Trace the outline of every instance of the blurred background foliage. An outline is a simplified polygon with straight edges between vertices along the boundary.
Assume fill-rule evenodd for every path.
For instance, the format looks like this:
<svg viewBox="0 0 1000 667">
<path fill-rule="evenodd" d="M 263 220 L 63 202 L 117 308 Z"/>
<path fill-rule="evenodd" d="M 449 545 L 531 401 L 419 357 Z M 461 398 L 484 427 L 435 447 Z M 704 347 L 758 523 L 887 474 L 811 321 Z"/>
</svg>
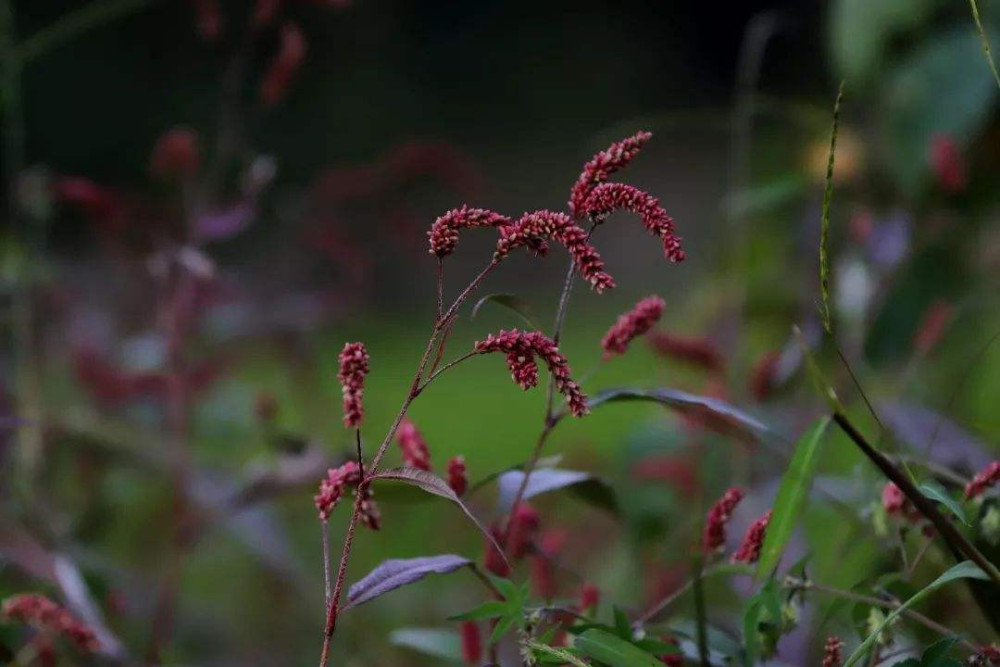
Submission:
<svg viewBox="0 0 1000 667">
<path fill-rule="evenodd" d="M 837 82 L 846 79 L 832 217 L 835 338 L 876 408 L 890 451 L 926 455 L 966 476 L 1000 447 L 1000 344 L 988 345 L 1000 327 L 1000 131 L 997 96 L 967 5 L 960 0 L 848 0 L 744 3 L 514 2 L 286 1 L 278 20 L 253 32 L 245 29 L 252 3 L 165 2 L 94 1 L 123 11 L 61 40 L 52 30 L 85 3 L 5 1 L 16 21 L 5 28 L 24 50 L 7 51 L 5 67 L 20 74 L 23 153 L 8 140 L 4 157 L 19 152 L 3 236 L 5 317 L 11 335 L 0 360 L 6 428 L 1 442 L 0 595 L 34 589 L 67 598 L 66 563 L 82 575 L 99 613 L 137 656 L 147 647 L 159 588 L 174 547 L 170 448 L 160 376 L 170 359 L 157 270 L 169 255 L 197 276 L 181 353 L 190 371 L 190 552 L 181 569 L 175 637 L 163 650 L 171 664 L 310 664 L 318 651 L 323 619 L 320 534 L 310 496 L 325 465 L 351 455 L 353 434 L 342 428 L 335 358 L 344 340 L 365 340 L 372 356 L 364 434 L 370 452 L 398 410 L 433 320 L 433 268 L 424 232 L 438 214 L 465 202 L 514 214 L 536 208 L 562 209 L 580 164 L 613 140 L 647 128 L 656 136 L 630 170 L 630 180 L 661 198 L 686 241 L 688 262 L 669 266 L 637 224 L 614 219 L 594 237 L 620 287 L 604 297 L 575 289 L 562 349 L 579 375 L 598 362 L 600 337 L 621 310 L 653 291 L 669 303 L 660 329 L 718 355 L 715 368 L 642 344 L 599 369 L 585 388 L 667 386 L 726 399 L 784 436 L 764 446 L 727 437 L 662 409 L 625 403 L 559 427 L 546 453 L 563 456 L 560 466 L 600 474 L 618 490 L 621 520 L 560 493 L 537 498 L 544 526 L 570 530 L 559 586 L 569 599 L 583 577 L 600 585 L 607 601 L 637 610 L 685 582 L 689 546 L 706 505 L 733 482 L 753 489 L 734 534 L 769 506 L 789 446 L 822 409 L 789 332 L 797 324 L 861 424 L 878 430 L 832 346 L 819 337 L 817 247 L 831 113 Z M 542 424 L 543 391 L 519 392 L 497 358 L 472 359 L 438 382 L 411 409 L 439 467 L 453 454 L 464 454 L 472 481 L 525 460 Z M 871 586 L 895 567 L 894 535 L 877 532 L 879 478 L 840 435 L 830 433 L 819 487 L 844 503 L 812 503 L 794 549 L 812 555 L 810 576 L 838 587 Z M 399 627 L 455 628 L 443 619 L 480 599 L 474 579 L 459 575 L 426 581 L 346 614 L 337 630 L 336 665 L 442 664 L 388 640 Z M 382 532 L 361 534 L 349 577 L 353 581 L 382 559 L 452 552 L 478 558 L 482 540 L 450 506 L 386 497 Z M 513 257 L 484 289 L 521 295 L 545 324 L 551 320 L 565 265 L 556 252 L 547 260 Z M 195 136 L 201 157 L 191 183 L 160 179 L 153 147 L 175 126 Z M 777 664 L 813 664 L 826 630 L 852 623 L 843 609 L 821 631 L 824 611 L 811 609 L 797 632 L 781 641 Z M 262 103 L 260 85 L 284 47 L 288 21 L 305 37 L 305 56 L 277 104 Z M 521 324 L 511 312 L 487 303 L 474 320 L 464 312 L 450 349 L 464 351 L 488 332 Z M 454 291 L 486 261 L 492 242 L 471 233 L 449 262 L 448 287 Z M 720 584 L 707 590 L 722 644 L 738 630 L 741 590 Z M 983 632 L 975 612 L 942 594 L 948 625 Z M 991 43 L 1000 44 L 1000 2 L 980 1 Z M 495 488 L 486 485 L 471 501 L 483 517 L 494 511 Z M 948 556 L 931 550 L 916 578 L 937 576 Z M 41 459 L 24 463 L 25 429 L 37 429 Z M 17 336 L 19 294 L 35 316 L 27 335 Z M 277 471 L 301 471 L 288 488 L 267 488 Z M 347 514 L 343 507 L 330 522 L 335 553 Z M 3 626 L 0 644 L 15 647 L 19 629 Z M 675 631 L 692 617 L 683 605 L 669 620 Z M 8 86 L 3 97 L 8 133 L 14 100 Z M 31 400 L 40 423 L 20 423 Z"/>
</svg>

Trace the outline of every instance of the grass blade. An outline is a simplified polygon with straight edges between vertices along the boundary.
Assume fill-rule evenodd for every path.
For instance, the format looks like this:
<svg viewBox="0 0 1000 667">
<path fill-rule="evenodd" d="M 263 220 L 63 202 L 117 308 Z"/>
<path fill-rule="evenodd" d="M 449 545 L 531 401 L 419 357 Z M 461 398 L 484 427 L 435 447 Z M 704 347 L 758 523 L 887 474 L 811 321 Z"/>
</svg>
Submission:
<svg viewBox="0 0 1000 667">
<path fill-rule="evenodd" d="M 828 334 L 832 333 L 832 319 L 829 301 L 829 231 L 830 221 L 829 217 L 833 191 L 833 180 L 835 161 L 835 153 L 839 122 L 840 109 L 844 90 L 844 81 L 841 81 L 833 112 L 833 119 L 822 207 L 821 222 L 821 236 L 819 254 L 820 262 L 821 302 L 821 313 L 824 327 Z"/>
</svg>

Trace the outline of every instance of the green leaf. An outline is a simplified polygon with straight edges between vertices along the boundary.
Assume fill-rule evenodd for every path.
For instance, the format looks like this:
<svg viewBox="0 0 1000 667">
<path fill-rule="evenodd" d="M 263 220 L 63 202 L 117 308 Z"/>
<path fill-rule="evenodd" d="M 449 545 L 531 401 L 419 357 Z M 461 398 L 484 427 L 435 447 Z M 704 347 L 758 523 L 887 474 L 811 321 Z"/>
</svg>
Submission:
<svg viewBox="0 0 1000 667">
<path fill-rule="evenodd" d="M 772 516 L 767 529 L 757 570 L 757 576 L 767 576 L 776 569 L 784 549 L 805 504 L 818 466 L 820 445 L 830 420 L 824 418 L 817 421 L 805 434 L 796 445 L 794 453 L 782 480 L 773 505 Z"/>
<path fill-rule="evenodd" d="M 540 328 L 535 322 L 536 319 L 530 303 L 516 295 L 503 293 L 485 295 L 476 303 L 471 312 L 471 318 L 475 318 L 483 305 L 489 302 L 495 303 L 504 307 L 512 311 L 516 314 L 533 330 L 540 330 Z"/>
<path fill-rule="evenodd" d="M 957 501 L 955 501 L 941 485 L 935 481 L 931 480 L 919 485 L 920 492 L 927 497 L 942 504 L 965 525 L 970 525 L 967 517 L 964 511 Z"/>
<path fill-rule="evenodd" d="M 617 636 L 628 641 L 632 640 L 633 634 L 632 627 L 624 611 L 619 607 L 615 606 L 613 609 L 613 613 L 615 629 Z"/>
<path fill-rule="evenodd" d="M 948 659 L 947 655 L 958 641 L 958 637 L 952 636 L 941 640 L 933 644 L 924 651 L 921 657 L 921 664 L 925 667 L 943 667 L 943 665 Z"/>
<path fill-rule="evenodd" d="M 776 591 L 773 581 L 769 581 L 748 601 L 744 616 L 744 667 L 752 667 L 756 662 L 759 655 L 759 648 L 758 631 L 763 616 L 762 612 L 766 611 L 769 618 L 773 623 L 779 623 L 781 616 L 781 603 Z"/>
<path fill-rule="evenodd" d="M 829 282 L 830 273 L 829 262 L 829 246 L 830 206 L 832 201 L 836 143 L 839 124 L 840 109 L 843 97 L 844 87 L 844 81 L 841 81 L 834 107 L 830 143 L 821 212 L 821 234 L 819 251 L 820 267 L 821 299 L 821 311 L 824 327 L 828 334 L 832 333 L 832 319 L 830 307 Z"/>
<path fill-rule="evenodd" d="M 391 632 L 389 636 L 389 643 L 393 645 L 407 648 L 432 657 L 459 663 L 463 661 L 460 638 L 454 631 L 438 629 L 420 628 L 402 628 Z"/>
<path fill-rule="evenodd" d="M 496 618 L 502 616 L 508 612 L 508 605 L 504 602 L 492 600 L 483 603 L 469 611 L 448 617 L 449 621 L 482 620 Z"/>
<path fill-rule="evenodd" d="M 875 643 L 880 633 L 903 612 L 926 597 L 939 588 L 950 582 L 958 579 L 969 578 L 988 580 L 989 578 L 979 567 L 970 561 L 964 561 L 951 568 L 906 601 L 885 617 L 884 621 L 870 634 L 847 660 L 843 667 L 851 667 L 864 657 Z"/>
<path fill-rule="evenodd" d="M 574 642 L 574 646 L 586 656 L 612 667 L 663 667 L 663 663 L 657 658 L 618 636 L 599 629 L 590 629 L 577 637 Z"/>
<path fill-rule="evenodd" d="M 519 617 L 514 615 L 502 617 L 493 630 L 489 639 L 489 644 L 495 644 L 519 621 Z"/>
<path fill-rule="evenodd" d="M 876 80 L 884 67 L 891 60 L 886 57 L 893 40 L 917 27 L 930 16 L 935 7 L 934 0 L 835 0 L 831 5 L 829 44 L 832 58 L 838 74 L 851 80 L 852 86 L 864 86 Z"/>
</svg>

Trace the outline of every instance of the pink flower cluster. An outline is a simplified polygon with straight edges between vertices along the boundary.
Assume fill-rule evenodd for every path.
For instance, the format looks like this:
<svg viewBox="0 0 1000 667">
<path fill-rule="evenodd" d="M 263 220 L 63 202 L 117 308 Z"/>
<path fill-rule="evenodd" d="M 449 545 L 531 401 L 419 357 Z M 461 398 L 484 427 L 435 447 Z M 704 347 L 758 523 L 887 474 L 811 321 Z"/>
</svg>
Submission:
<svg viewBox="0 0 1000 667">
<path fill-rule="evenodd" d="M 682 247 L 680 238 L 676 236 L 674 221 L 660 205 L 659 200 L 648 193 L 632 186 L 618 183 L 606 183 L 596 186 L 588 197 L 584 205 L 584 210 L 596 221 L 601 220 L 615 210 L 621 209 L 637 214 L 646 230 L 652 235 L 659 237 L 663 243 L 665 256 L 673 262 L 679 262 L 685 260 L 685 253 Z"/>
<path fill-rule="evenodd" d="M 629 164 L 639 152 L 642 147 L 653 135 L 649 132 L 642 131 L 630 137 L 612 144 L 606 149 L 598 153 L 589 161 L 585 165 L 582 172 L 571 189 L 570 199 L 568 204 L 570 212 L 577 217 L 583 214 L 585 201 L 596 186 L 607 181 L 611 175 Z"/>
<path fill-rule="evenodd" d="M 314 498 L 314 503 L 319 513 L 320 518 L 325 521 L 344 495 L 348 487 L 356 486 L 360 481 L 360 471 L 358 465 L 352 460 L 338 467 L 329 469 L 325 478 L 321 480 L 318 493 Z"/>
<path fill-rule="evenodd" d="M 436 219 L 428 233 L 430 244 L 430 253 L 440 257 L 444 257 L 452 253 L 457 245 L 459 237 L 459 230 L 482 227 L 500 227 L 512 224 L 511 219 L 496 212 L 485 209 L 473 208 L 464 205 L 460 208 L 451 210 Z"/>
<path fill-rule="evenodd" d="M 447 468 L 447 481 L 450 488 L 460 497 L 464 495 L 468 487 L 466 463 L 463 456 L 455 456 L 448 461 Z"/>
<path fill-rule="evenodd" d="M 624 354 L 630 342 L 635 338 L 644 334 L 650 330 L 661 317 L 665 307 L 665 301 L 660 297 L 654 295 L 641 300 L 635 305 L 631 311 L 620 316 L 616 322 L 609 330 L 602 340 L 602 348 L 606 359 L 618 354 Z"/>
<path fill-rule="evenodd" d="M 840 667 L 843 663 L 842 653 L 843 641 L 836 636 L 831 636 L 827 638 L 824 649 L 824 658 L 822 663 L 822 667 Z"/>
<path fill-rule="evenodd" d="M 0 608 L 0 619 L 24 623 L 42 632 L 63 637 L 71 644 L 81 651 L 91 654 L 100 648 L 100 644 L 94 632 L 59 604 L 42 595 L 34 594 L 22 594 L 7 598 Z"/>
<path fill-rule="evenodd" d="M 405 466 L 431 472 L 430 454 L 426 441 L 414 423 L 408 418 L 404 418 L 396 433 L 396 440 L 402 452 L 402 458 Z"/>
<path fill-rule="evenodd" d="M 363 343 L 346 343 L 338 358 L 339 366 L 338 379 L 342 386 L 343 396 L 344 422 L 347 427 L 357 427 L 361 424 L 363 416 L 363 396 L 365 376 L 369 373 L 369 356 Z"/>
<path fill-rule="evenodd" d="M 578 417 L 588 414 L 587 400 L 578 385 L 570 376 L 570 369 L 567 361 L 553 341 L 539 332 L 522 332 L 515 329 L 489 335 L 486 340 L 475 342 L 475 351 L 481 354 L 499 352 L 506 354 L 508 366 L 515 382 L 524 389 L 536 386 L 538 371 L 534 358 L 539 357 L 546 363 L 554 379 L 556 389 L 565 397 L 571 413 Z"/>
<path fill-rule="evenodd" d="M 741 562 L 751 564 L 758 561 L 766 534 L 766 530 L 772 515 L 772 511 L 768 510 L 765 514 L 752 523 L 745 534 L 742 542 L 737 550 L 732 557 L 732 562 Z"/>
<path fill-rule="evenodd" d="M 723 547 L 725 543 L 725 528 L 737 506 L 746 494 L 740 487 L 731 487 L 723 495 L 709 510 L 703 536 L 703 545 L 706 552 L 711 553 Z"/>
<path fill-rule="evenodd" d="M 973 479 L 965 486 L 965 499 L 971 499 L 980 495 L 989 488 L 1000 481 L 1000 461 L 993 461 L 975 475 Z"/>
<path fill-rule="evenodd" d="M 514 249 L 521 247 L 528 247 L 539 252 L 544 252 L 545 240 L 550 239 L 563 245 L 571 255 L 578 271 L 597 293 L 616 286 L 613 278 L 604 271 L 604 263 L 596 249 L 588 242 L 588 234 L 566 214 L 543 210 L 526 213 L 514 223 L 500 228 L 501 237 L 496 247 L 495 260 L 502 259 Z"/>
</svg>

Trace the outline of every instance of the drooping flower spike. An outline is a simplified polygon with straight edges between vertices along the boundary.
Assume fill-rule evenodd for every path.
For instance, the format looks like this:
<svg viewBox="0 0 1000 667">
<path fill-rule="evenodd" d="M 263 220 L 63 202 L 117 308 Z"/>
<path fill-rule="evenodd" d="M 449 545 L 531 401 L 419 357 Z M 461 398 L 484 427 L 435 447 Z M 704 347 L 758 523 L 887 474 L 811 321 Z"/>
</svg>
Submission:
<svg viewBox="0 0 1000 667">
<path fill-rule="evenodd" d="M 570 370 L 567 360 L 559 351 L 555 343 L 540 332 L 524 332 L 515 330 L 501 331 L 495 335 L 491 334 L 484 340 L 475 343 L 475 351 L 481 354 L 499 352 L 507 354 L 509 364 L 512 354 L 530 358 L 539 357 L 545 362 L 553 376 L 556 388 L 565 398 L 571 413 L 575 416 L 580 417 L 588 413 L 587 400 L 579 386 L 570 376 Z M 535 384 L 526 382 L 524 375 L 519 376 L 512 367 L 513 380 L 526 389 Z M 537 381 L 537 368 L 535 380 Z"/>
<path fill-rule="evenodd" d="M 757 562 L 760 556 L 768 525 L 772 515 L 772 511 L 768 510 L 765 514 L 751 524 L 746 533 L 741 544 L 733 556 L 731 561 L 751 564 Z"/>
<path fill-rule="evenodd" d="M 615 286 L 614 279 L 604 271 L 604 263 L 596 249 L 588 242 L 588 234 L 566 214 L 545 210 L 541 210 L 530 213 L 526 213 L 514 223 L 500 228 L 501 237 L 497 245 L 494 258 L 500 260 L 516 248 L 525 247 L 536 250 L 546 240 L 553 240 L 564 246 L 572 257 L 578 271 L 596 292 L 600 293 Z"/>
<path fill-rule="evenodd" d="M 93 630 L 81 622 L 62 606 L 46 597 L 38 594 L 20 594 L 5 599 L 0 610 L 0 620 L 19 622 L 32 627 L 39 631 L 50 635 L 62 637 L 81 652 L 88 653 L 96 652 L 100 647 L 100 643 Z"/>
<path fill-rule="evenodd" d="M 824 648 L 824 658 L 822 663 L 822 667 L 841 667 L 843 663 L 842 653 L 843 642 L 838 636 L 831 636 L 827 638 Z"/>
<path fill-rule="evenodd" d="M 721 353 L 712 341 L 706 338 L 686 337 L 673 334 L 663 331 L 655 331 L 648 336 L 649 345 L 658 353 L 666 357 L 694 365 L 713 373 L 721 373 L 725 368 L 725 361 Z"/>
<path fill-rule="evenodd" d="M 744 498 L 745 493 L 740 487 L 731 487 L 723 495 L 710 509 L 707 516 L 703 537 L 703 545 L 706 553 L 713 553 L 725 545 L 725 528 L 740 501 Z"/>
<path fill-rule="evenodd" d="M 369 373 L 369 356 L 363 343 L 346 343 L 338 358 L 339 366 L 338 379 L 342 386 L 343 396 L 344 422 L 346 427 L 357 427 L 361 424 L 363 417 L 363 396 L 365 376 Z"/>
<path fill-rule="evenodd" d="M 447 468 L 447 479 L 449 487 L 460 497 L 464 495 L 468 487 L 466 463 L 463 456 L 455 456 L 448 461 Z"/>
<path fill-rule="evenodd" d="M 654 295 L 641 300 L 634 306 L 632 310 L 620 316 L 616 322 L 609 330 L 601 341 L 605 359 L 625 353 L 630 342 L 637 337 L 647 333 L 661 317 L 665 307 L 665 302 L 661 297 Z"/>
<path fill-rule="evenodd" d="M 685 253 L 681 245 L 681 240 L 676 234 L 673 220 L 660 205 L 659 200 L 648 193 L 633 186 L 617 183 L 605 183 L 595 187 L 588 196 L 583 205 L 584 212 L 596 221 L 602 220 L 613 211 L 621 209 L 637 214 L 640 218 L 645 229 L 652 235 L 661 238 L 665 256 L 673 262 L 679 262 L 685 260 Z"/>
<path fill-rule="evenodd" d="M 576 217 L 583 215 L 584 202 L 596 186 L 607 181 L 611 175 L 629 164 L 639 152 L 642 147 L 653 135 L 648 132 L 642 131 L 630 137 L 614 143 L 606 149 L 594 155 L 592 159 L 585 164 L 582 172 L 573 186 L 568 204 L 570 212 Z"/>
<path fill-rule="evenodd" d="M 971 499 L 980 495 L 989 488 L 1000 481 L 1000 461 L 993 461 L 975 475 L 973 479 L 966 485 L 965 492 L 965 499 Z"/>
<path fill-rule="evenodd" d="M 512 219 L 495 212 L 486 209 L 472 208 L 464 205 L 460 208 L 451 210 L 436 219 L 428 233 L 430 244 L 430 253 L 442 258 L 453 253 L 459 239 L 459 230 L 482 227 L 499 227 L 512 224 Z"/>
<path fill-rule="evenodd" d="M 326 521 L 344 495 L 348 487 L 356 485 L 360 480 L 360 471 L 358 466 L 354 461 L 349 461 L 341 466 L 329 469 L 325 477 L 321 480 L 318 493 L 314 497 L 314 503 L 318 511 L 320 519 Z"/>
<path fill-rule="evenodd" d="M 426 471 L 432 471 L 429 449 L 423 436 L 413 422 L 408 418 L 404 418 L 396 432 L 396 440 L 402 452 L 403 462 L 405 466 Z"/>
</svg>

